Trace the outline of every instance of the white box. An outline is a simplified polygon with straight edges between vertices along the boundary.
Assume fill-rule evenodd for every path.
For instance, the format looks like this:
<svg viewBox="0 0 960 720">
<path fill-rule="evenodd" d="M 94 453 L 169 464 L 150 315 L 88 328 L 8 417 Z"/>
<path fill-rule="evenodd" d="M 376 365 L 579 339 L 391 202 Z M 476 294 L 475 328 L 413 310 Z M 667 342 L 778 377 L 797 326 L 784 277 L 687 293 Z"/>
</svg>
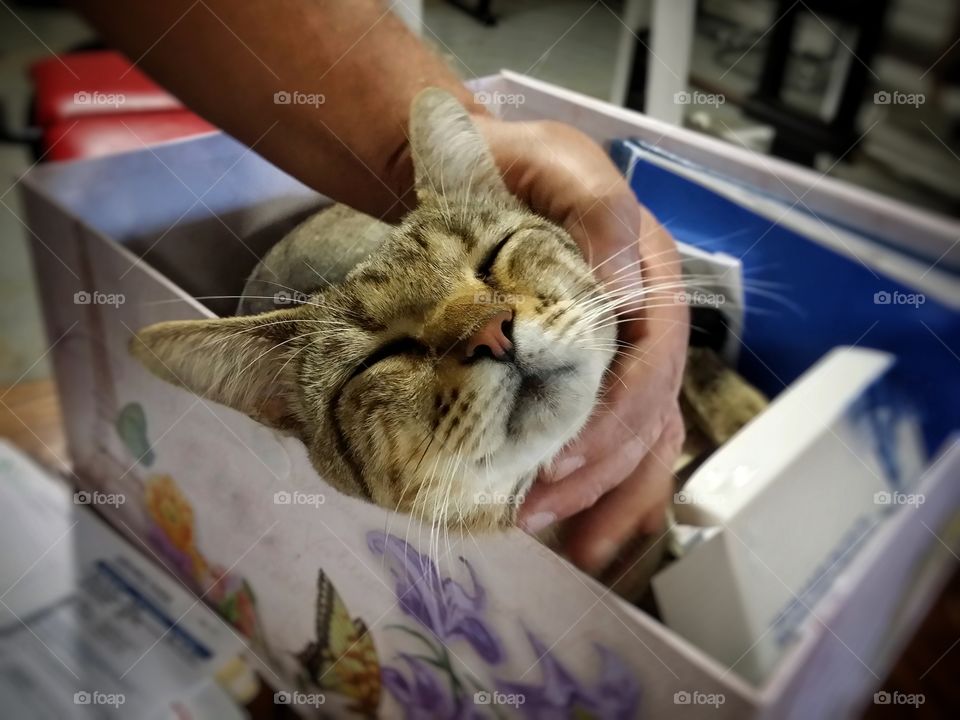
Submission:
<svg viewBox="0 0 960 720">
<path fill-rule="evenodd" d="M 753 682 L 762 683 L 790 642 L 793 631 L 809 617 L 810 606 L 828 585 L 824 576 L 843 564 L 845 556 L 881 522 L 892 497 L 923 501 L 923 497 L 894 489 L 918 477 L 926 463 L 917 418 L 906 405 L 875 400 L 895 396 L 879 389 L 889 380 L 896 359 L 888 353 L 858 348 L 839 348 L 825 357 L 785 391 L 767 409 L 702 464 L 685 485 L 675 508 L 677 522 L 717 529 L 652 580 L 664 623 Z M 874 431 L 879 422 L 886 424 L 881 446 Z"/>
<path fill-rule="evenodd" d="M 401 705 L 434 703 L 435 716 L 450 715 L 475 700 L 473 691 L 525 692 L 528 704 L 556 702 L 563 717 L 579 702 L 598 715 L 696 717 L 820 717 L 850 713 L 867 699 L 945 577 L 950 561 L 943 529 L 955 517 L 960 497 L 960 446 L 955 439 L 917 485 L 928 501 L 919 508 L 899 507 L 856 549 L 812 608 L 817 617 L 803 624 L 772 675 L 761 685 L 750 683 L 655 620 L 621 600 L 519 531 L 429 547 L 424 527 L 333 491 L 314 473 L 302 444 L 154 378 L 126 353 L 131 332 L 156 321 L 206 317 L 229 310 L 231 302 L 202 304 L 195 297 L 236 294 L 255 259 L 292 224 L 325 201 L 226 136 L 216 135 L 129 154 L 33 169 L 22 182 L 34 246 L 53 355 L 77 482 L 86 488 L 125 493 L 127 503 L 104 514 L 120 529 L 164 554 L 199 595 L 222 569 L 236 585 L 235 603 L 220 608 L 250 637 L 250 655 L 277 688 L 293 688 L 301 669 L 295 656 L 316 638 L 314 608 L 319 570 L 331 579 L 351 618 L 362 619 L 374 640 L 377 662 L 368 656 L 366 685 L 330 673 L 353 704 L 395 717 Z M 520 118 L 549 117 L 579 125 L 599 140 L 631 136 L 664 137 L 675 151 L 718 163 L 745 180 L 777 189 L 770 167 L 791 187 L 807 189 L 810 207 L 845 212 L 853 224 L 868 223 L 940 254 L 957 233 L 944 221 L 782 163 L 761 164 L 743 151 L 520 76 L 505 73 L 482 81 L 478 87 L 524 95 L 524 104 L 506 110 Z M 323 504 L 275 505 L 274 493 L 295 490 L 324 497 Z M 74 304 L 74 293 L 92 290 L 125 298 L 120 305 Z M 451 683 L 449 672 L 408 658 L 434 652 L 461 684 Z M 404 539 L 433 562 L 397 553 Z M 724 701 L 715 709 L 682 702 L 700 697 Z M 424 672 L 416 693 L 412 689 L 413 666 Z M 422 571 L 447 583 L 415 582 Z M 384 681 L 379 697 L 371 696 L 376 676 Z M 921 565 L 931 570 L 920 579 L 913 577 Z"/>
</svg>

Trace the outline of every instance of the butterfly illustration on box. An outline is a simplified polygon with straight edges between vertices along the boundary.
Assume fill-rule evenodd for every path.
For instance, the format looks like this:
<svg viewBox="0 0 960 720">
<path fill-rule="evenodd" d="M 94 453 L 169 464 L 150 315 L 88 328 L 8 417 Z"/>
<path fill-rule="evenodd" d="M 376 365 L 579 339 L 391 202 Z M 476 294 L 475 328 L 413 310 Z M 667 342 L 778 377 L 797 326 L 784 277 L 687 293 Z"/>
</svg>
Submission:
<svg viewBox="0 0 960 720">
<path fill-rule="evenodd" d="M 375 717 L 380 699 L 381 683 L 380 666 L 372 634 L 360 618 L 351 618 L 345 604 L 323 569 L 318 571 L 318 584 L 315 619 L 316 639 L 295 655 L 305 673 L 307 682 L 321 689 L 338 693 L 351 699 L 350 709 L 368 717 Z"/>
</svg>

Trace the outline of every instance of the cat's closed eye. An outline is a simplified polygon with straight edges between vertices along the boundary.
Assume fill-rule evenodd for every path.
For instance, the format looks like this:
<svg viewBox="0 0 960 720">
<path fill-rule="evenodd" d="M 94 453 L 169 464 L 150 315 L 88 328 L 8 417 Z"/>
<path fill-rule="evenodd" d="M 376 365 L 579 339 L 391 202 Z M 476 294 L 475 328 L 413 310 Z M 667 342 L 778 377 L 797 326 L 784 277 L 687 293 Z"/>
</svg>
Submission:
<svg viewBox="0 0 960 720">
<path fill-rule="evenodd" d="M 476 275 L 480 280 L 484 281 L 488 280 L 492 273 L 493 266 L 500 252 L 513 237 L 517 231 L 512 231 L 504 237 L 490 250 L 476 270 Z"/>
<path fill-rule="evenodd" d="M 430 351 L 421 341 L 411 337 L 401 337 L 383 344 L 371 353 L 355 366 L 350 376 L 351 380 L 381 361 L 401 355 L 413 355 L 424 356 Z"/>
</svg>

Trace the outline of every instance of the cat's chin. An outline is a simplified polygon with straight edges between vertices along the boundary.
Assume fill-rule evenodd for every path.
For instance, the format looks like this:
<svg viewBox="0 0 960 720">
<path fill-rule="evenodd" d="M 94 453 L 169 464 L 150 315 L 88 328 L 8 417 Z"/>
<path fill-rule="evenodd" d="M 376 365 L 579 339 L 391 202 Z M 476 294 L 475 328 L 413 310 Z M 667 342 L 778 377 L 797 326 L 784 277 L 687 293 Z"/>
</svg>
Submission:
<svg viewBox="0 0 960 720">
<path fill-rule="evenodd" d="M 522 379 L 516 392 L 514 404 L 506 420 L 506 430 L 507 444 L 537 455 L 539 464 L 547 461 L 554 452 L 579 433 L 594 407 L 599 388 L 601 373 L 592 368 L 584 368 L 571 365 L 560 368 L 544 377 Z"/>
</svg>

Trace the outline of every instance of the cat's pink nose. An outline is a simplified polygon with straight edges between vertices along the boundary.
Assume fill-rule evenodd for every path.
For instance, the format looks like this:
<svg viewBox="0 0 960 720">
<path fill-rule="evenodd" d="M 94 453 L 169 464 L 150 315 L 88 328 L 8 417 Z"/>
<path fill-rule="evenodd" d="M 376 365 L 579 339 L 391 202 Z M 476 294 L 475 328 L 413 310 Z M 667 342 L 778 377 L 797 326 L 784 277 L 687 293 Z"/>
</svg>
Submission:
<svg viewBox="0 0 960 720">
<path fill-rule="evenodd" d="M 465 359 L 474 359 L 486 356 L 498 360 L 511 360 L 513 356 L 513 345 L 511 337 L 513 313 L 509 311 L 501 311 L 488 320 L 467 339 L 465 347 Z"/>
</svg>

